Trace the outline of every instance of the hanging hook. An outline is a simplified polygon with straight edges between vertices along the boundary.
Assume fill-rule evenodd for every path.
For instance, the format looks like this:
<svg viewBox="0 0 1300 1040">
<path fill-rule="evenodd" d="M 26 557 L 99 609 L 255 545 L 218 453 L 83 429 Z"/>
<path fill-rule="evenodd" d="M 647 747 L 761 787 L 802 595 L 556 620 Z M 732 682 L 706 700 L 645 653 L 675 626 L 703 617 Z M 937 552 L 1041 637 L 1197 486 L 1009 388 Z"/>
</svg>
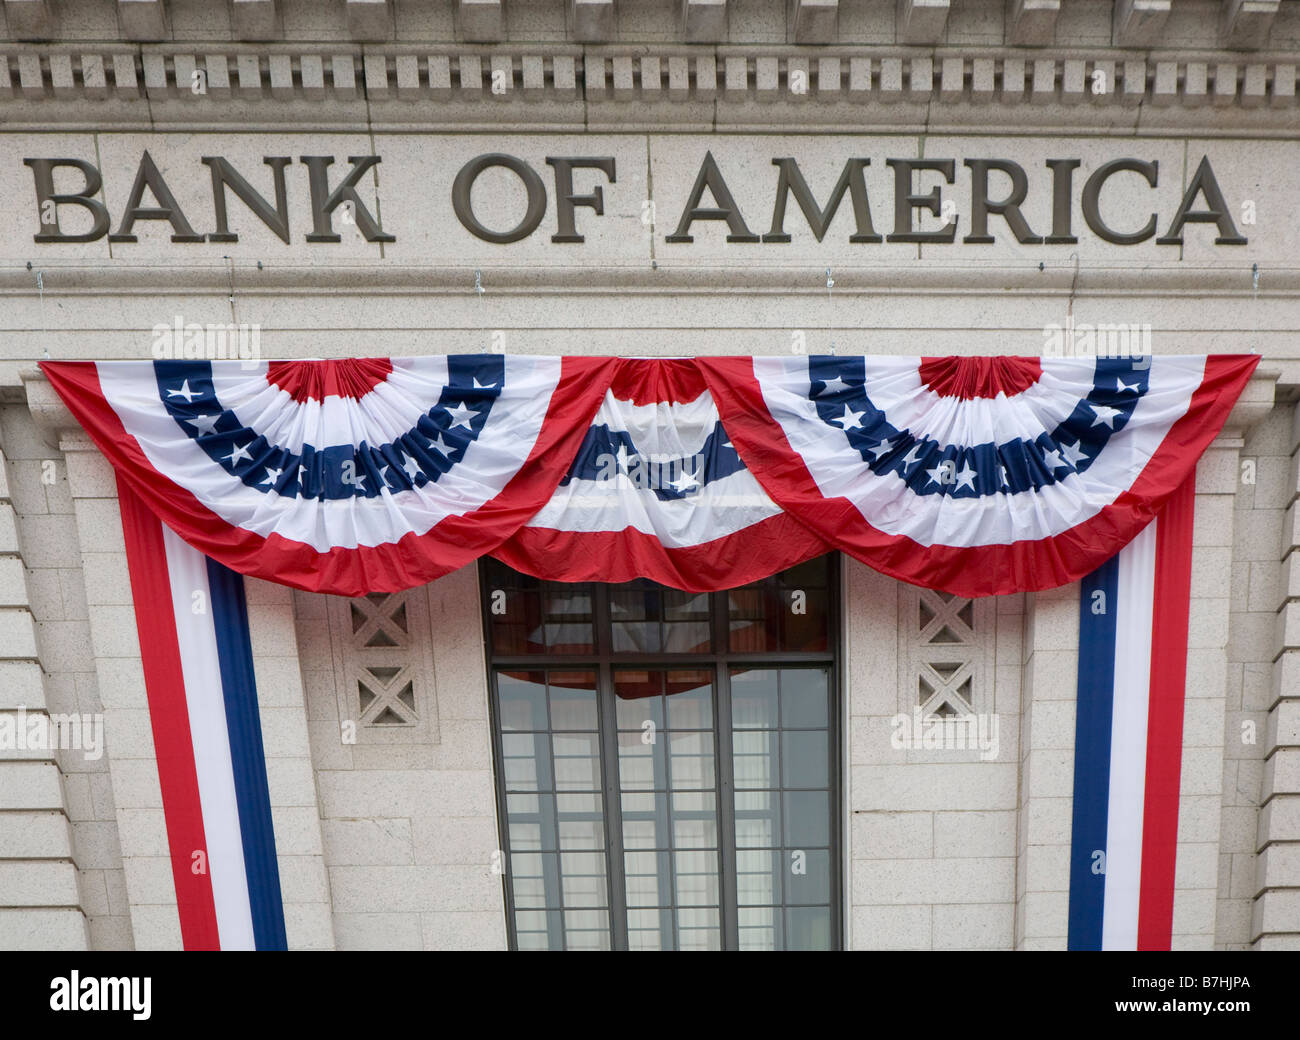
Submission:
<svg viewBox="0 0 1300 1040">
<path fill-rule="evenodd" d="M 1074 261 L 1074 268 L 1072 282 L 1067 303 L 1067 325 L 1072 322 L 1074 301 L 1076 296 L 1080 270 L 1080 260 L 1077 252 L 1073 252 L 1069 255 Z"/>
<path fill-rule="evenodd" d="M 40 309 L 42 325 L 43 357 L 48 360 L 50 356 L 48 348 L 48 330 L 46 326 L 45 309 L 43 295 L 43 271 L 39 270 L 36 273 L 36 281 L 40 303 Z"/>
<path fill-rule="evenodd" d="M 227 255 L 223 255 L 223 259 L 227 260 L 228 270 L 228 302 L 230 306 L 232 323 L 236 322 L 235 296 L 234 271 L 233 258 Z"/>
<path fill-rule="evenodd" d="M 475 293 L 481 297 L 486 291 L 482 284 L 481 269 L 476 268 L 475 272 L 474 289 Z"/>
<path fill-rule="evenodd" d="M 1259 314 L 1257 308 L 1252 308 L 1252 322 L 1254 326 L 1254 344 L 1251 350 L 1256 353 L 1260 353 L 1259 340 Z M 1254 262 L 1252 266 L 1252 280 L 1253 302 L 1258 304 L 1259 282 L 1260 273 L 1258 263 Z"/>
</svg>

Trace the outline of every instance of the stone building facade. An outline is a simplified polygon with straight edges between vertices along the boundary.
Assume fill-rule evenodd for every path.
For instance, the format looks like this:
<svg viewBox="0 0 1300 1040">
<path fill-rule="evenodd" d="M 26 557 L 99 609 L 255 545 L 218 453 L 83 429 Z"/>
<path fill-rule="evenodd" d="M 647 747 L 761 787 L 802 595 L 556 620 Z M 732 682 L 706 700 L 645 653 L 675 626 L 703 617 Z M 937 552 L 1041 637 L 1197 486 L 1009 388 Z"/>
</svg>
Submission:
<svg viewBox="0 0 1300 1040">
<path fill-rule="evenodd" d="M 113 473 L 39 374 L 40 359 L 158 358 L 199 328 L 206 348 L 289 358 L 477 352 L 647 355 L 821 353 L 1044 354 L 1119 335 L 1157 353 L 1259 352 L 1263 363 L 1199 468 L 1173 943 L 1176 949 L 1276 949 L 1300 947 L 1300 338 L 1295 200 L 1300 197 L 1300 4 L 1275 0 L 367 0 L 4 0 L 0 63 L 0 712 L 101 716 L 103 751 L 0 749 L 0 948 L 176 949 L 180 932 Z M 1066 945 L 1079 589 L 965 602 L 911 588 L 846 559 L 837 561 L 835 938 L 846 949 L 1044 949 Z M 290 948 L 499 948 L 520 943 L 510 923 L 480 568 L 471 566 L 418 590 L 352 603 L 249 580 L 251 631 Z M 998 754 L 893 748 L 890 720 L 923 704 L 997 719 Z M 409 677 L 408 715 L 396 726 L 365 723 L 364 679 L 374 665 Z M 788 186 L 793 170 L 811 192 L 811 211 Z M 842 176 L 838 211 L 816 228 Z"/>
</svg>

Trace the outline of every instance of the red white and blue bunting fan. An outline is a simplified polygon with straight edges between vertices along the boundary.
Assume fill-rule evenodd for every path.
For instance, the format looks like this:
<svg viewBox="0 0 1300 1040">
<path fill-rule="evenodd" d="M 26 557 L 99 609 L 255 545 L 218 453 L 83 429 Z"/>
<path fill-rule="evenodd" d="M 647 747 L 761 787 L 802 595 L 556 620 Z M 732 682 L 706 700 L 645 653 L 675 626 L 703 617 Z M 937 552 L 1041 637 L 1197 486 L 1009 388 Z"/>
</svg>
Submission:
<svg viewBox="0 0 1300 1040">
<path fill-rule="evenodd" d="M 488 554 L 546 580 L 621 582 L 641 577 L 697 593 L 740 586 L 834 549 L 910 583 L 971 597 L 1041 590 L 1083 579 L 1069 939 L 1072 948 L 1169 948 L 1172 917 L 1195 466 L 1258 365 L 1257 355 L 1079 359 L 843 357 L 645 359 L 454 355 L 267 363 L 186 361 L 44 362 L 50 383 L 115 468 L 184 947 L 282 949 L 287 941 L 242 574 L 345 597 L 395 591 L 431 581 Z"/>
<path fill-rule="evenodd" d="M 981 596 L 1058 587 L 1089 573 L 1134 538 L 1192 471 L 1201 454 L 1218 432 L 1259 359 L 1255 356 L 1158 356 L 1135 358 L 954 358 L 852 357 L 699 359 L 732 440 L 759 480 L 781 507 L 835 548 L 903 581 L 967 596 Z"/>
<path fill-rule="evenodd" d="M 648 368 L 620 365 L 562 481 L 544 507 L 492 554 L 519 570 L 557 580 L 623 582 L 642 576 L 689 591 L 709 591 L 746 584 L 829 551 L 823 540 L 779 507 L 764 490 L 731 443 L 699 367 L 692 361 L 670 360 Z"/>
</svg>

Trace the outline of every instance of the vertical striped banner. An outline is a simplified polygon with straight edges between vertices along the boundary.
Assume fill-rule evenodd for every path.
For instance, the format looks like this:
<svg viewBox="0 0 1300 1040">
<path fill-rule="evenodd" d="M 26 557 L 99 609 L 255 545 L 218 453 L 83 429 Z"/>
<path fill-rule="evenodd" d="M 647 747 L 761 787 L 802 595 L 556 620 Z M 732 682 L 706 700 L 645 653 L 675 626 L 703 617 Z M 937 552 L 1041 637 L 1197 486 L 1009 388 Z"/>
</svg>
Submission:
<svg viewBox="0 0 1300 1040">
<path fill-rule="evenodd" d="M 183 942 L 185 949 L 283 949 L 287 946 L 243 578 L 188 546 L 158 520 L 120 478 L 118 491 Z"/>
<path fill-rule="evenodd" d="M 1171 946 L 1186 673 L 1195 475 L 1184 482 L 1157 518 L 1113 558 L 1080 582 L 1080 624 L 1068 945 L 1071 950 L 1167 950 Z"/>
</svg>

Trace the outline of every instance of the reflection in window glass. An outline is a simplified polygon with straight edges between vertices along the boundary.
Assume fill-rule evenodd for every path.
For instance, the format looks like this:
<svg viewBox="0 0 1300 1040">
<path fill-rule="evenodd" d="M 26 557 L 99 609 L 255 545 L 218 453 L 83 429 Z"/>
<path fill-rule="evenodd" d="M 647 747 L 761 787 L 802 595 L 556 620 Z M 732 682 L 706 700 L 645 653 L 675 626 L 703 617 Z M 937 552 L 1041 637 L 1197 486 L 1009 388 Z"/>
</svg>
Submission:
<svg viewBox="0 0 1300 1040">
<path fill-rule="evenodd" d="M 614 672 L 618 733 L 618 749 L 628 921 L 628 947 L 634 950 L 721 949 L 721 931 L 718 830 L 713 714 L 713 672 L 702 670 L 619 670 Z"/>
<path fill-rule="evenodd" d="M 568 584 L 542 581 L 513 571 L 496 561 L 485 561 L 484 580 L 488 595 L 488 616 L 494 653 L 503 656 L 534 654 L 586 654 L 594 651 L 592 586 L 588 584 Z"/>
<path fill-rule="evenodd" d="M 646 581 L 639 581 L 611 587 L 609 594 L 612 648 L 615 653 L 708 653 L 711 648 L 710 623 L 710 596 L 665 588 Z"/>
<path fill-rule="evenodd" d="M 727 592 L 730 651 L 735 652 L 809 652 L 824 651 L 828 648 L 830 604 L 828 557 L 822 557 L 758 582 Z"/>
<path fill-rule="evenodd" d="M 520 949 L 610 949 L 609 897 L 607 877 L 600 744 L 594 671 L 497 671 L 496 676 L 498 724 L 501 730 L 500 776 L 505 795 L 506 829 L 514 900 L 516 941 Z"/>
<path fill-rule="evenodd" d="M 828 670 L 816 667 L 759 668 L 733 667 L 730 672 L 738 902 L 741 906 L 739 938 L 741 949 L 829 949 L 832 863 L 831 856 L 831 744 Z M 822 919 L 803 907 L 824 912 L 825 928 L 816 923 Z"/>
</svg>

